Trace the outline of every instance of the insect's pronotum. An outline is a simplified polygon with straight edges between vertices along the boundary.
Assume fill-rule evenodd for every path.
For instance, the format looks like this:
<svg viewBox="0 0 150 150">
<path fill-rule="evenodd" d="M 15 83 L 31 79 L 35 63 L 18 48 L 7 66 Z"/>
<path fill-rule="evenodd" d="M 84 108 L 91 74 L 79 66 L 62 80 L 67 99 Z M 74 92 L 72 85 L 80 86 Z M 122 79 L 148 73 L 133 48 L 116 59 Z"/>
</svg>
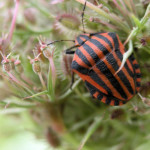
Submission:
<svg viewBox="0 0 150 150">
<path fill-rule="evenodd" d="M 122 105 L 129 101 L 140 89 L 141 75 L 140 69 L 138 64 L 133 55 L 133 53 L 127 60 L 122 69 L 117 72 L 121 65 L 124 52 L 125 54 L 125 48 L 119 38 L 117 34 L 112 32 L 102 32 L 89 34 L 85 33 L 84 26 L 83 27 L 84 34 L 79 35 L 75 40 L 75 45 L 70 48 L 66 50 L 66 54 L 74 54 L 72 65 L 72 71 L 80 76 L 85 83 L 87 88 L 93 97 L 99 100 L 104 103 L 111 105 Z M 83 23 L 83 18 L 86 2 L 85 3 L 82 15 L 82 21 Z M 72 51 L 73 48 L 78 48 L 74 51 Z"/>
</svg>

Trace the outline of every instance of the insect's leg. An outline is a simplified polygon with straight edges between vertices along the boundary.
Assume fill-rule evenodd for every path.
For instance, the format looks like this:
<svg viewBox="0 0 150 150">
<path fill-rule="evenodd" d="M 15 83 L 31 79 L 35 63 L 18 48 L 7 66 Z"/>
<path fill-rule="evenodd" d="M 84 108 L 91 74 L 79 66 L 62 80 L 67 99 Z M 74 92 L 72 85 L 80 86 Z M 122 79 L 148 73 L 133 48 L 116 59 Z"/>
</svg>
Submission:
<svg viewBox="0 0 150 150">
<path fill-rule="evenodd" d="M 83 33 L 87 33 L 85 31 L 84 24 L 84 20 L 83 22 L 84 18 L 84 14 L 86 6 L 86 0 L 85 1 L 85 3 L 82 11 L 81 18 L 82 16 L 82 21 Z"/>
<path fill-rule="evenodd" d="M 133 53 L 130 57 L 132 61 L 133 66 L 135 71 L 136 81 L 135 80 L 136 84 L 136 91 L 139 92 L 140 91 L 141 81 L 141 73 L 138 62 L 136 60 L 134 57 Z"/>
<path fill-rule="evenodd" d="M 71 75 L 71 82 L 70 89 L 72 89 L 72 86 L 74 82 L 74 72 L 72 70 Z"/>
<path fill-rule="evenodd" d="M 76 52 L 71 50 L 74 48 L 80 47 L 77 45 L 75 45 L 65 50 L 65 53 L 68 54 L 74 54 Z"/>
</svg>

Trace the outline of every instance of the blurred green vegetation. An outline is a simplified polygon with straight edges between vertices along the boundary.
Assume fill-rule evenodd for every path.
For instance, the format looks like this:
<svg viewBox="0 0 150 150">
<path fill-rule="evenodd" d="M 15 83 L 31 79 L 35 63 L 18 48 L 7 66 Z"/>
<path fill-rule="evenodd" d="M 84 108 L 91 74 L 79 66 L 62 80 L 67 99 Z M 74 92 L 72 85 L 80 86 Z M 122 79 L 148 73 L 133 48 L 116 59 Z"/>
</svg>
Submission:
<svg viewBox="0 0 150 150">
<path fill-rule="evenodd" d="M 141 98 L 137 95 L 129 102 L 122 106 L 112 107 L 99 102 L 91 97 L 84 84 L 78 76 L 75 76 L 75 82 L 70 90 L 71 76 L 71 67 L 72 57 L 64 54 L 65 49 L 72 46 L 73 42 L 59 42 L 47 47 L 47 43 L 57 40 L 74 40 L 83 30 L 81 21 L 81 17 L 84 0 L 34 0 L 20 1 L 0 0 L 0 35 L 0 50 L 4 56 L 0 58 L 2 63 L 0 67 L 0 150 L 71 150 L 102 150 L 149 150 L 150 148 L 150 68 L 150 4 L 150 0 L 89 0 L 86 7 L 84 19 L 85 31 L 89 33 L 93 33 L 101 31 L 110 32 L 116 32 L 119 36 L 122 42 L 126 42 L 125 48 L 128 49 L 128 41 L 132 40 L 133 44 L 134 53 L 140 65 L 142 75 Z M 16 13 L 15 29 L 11 28 L 15 7 L 18 3 L 18 13 Z M 8 58 L 4 57 L 10 54 Z"/>
</svg>

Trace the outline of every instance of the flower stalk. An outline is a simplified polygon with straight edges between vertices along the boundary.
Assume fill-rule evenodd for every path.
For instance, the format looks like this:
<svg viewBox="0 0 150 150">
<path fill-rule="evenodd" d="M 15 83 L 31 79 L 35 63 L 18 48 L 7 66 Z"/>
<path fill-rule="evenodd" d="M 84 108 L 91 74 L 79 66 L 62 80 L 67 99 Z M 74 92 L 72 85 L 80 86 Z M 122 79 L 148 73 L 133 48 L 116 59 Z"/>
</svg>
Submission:
<svg viewBox="0 0 150 150">
<path fill-rule="evenodd" d="M 86 4 L 86 6 L 97 12 L 100 16 L 102 16 L 107 19 L 111 21 L 111 22 L 115 24 L 119 27 L 120 27 L 127 33 L 129 33 L 129 30 L 127 26 L 123 23 L 121 19 L 114 14 L 110 14 L 106 13 L 105 11 L 100 8 L 99 8 L 91 3 L 87 1 Z M 85 4 L 85 0 L 75 0 L 78 2 L 83 4 L 84 5 Z M 114 16 L 119 20 L 121 21 L 116 21 L 114 18 L 113 16 L 112 18 L 112 15 Z"/>
<path fill-rule="evenodd" d="M 19 4 L 20 0 L 15 0 L 15 8 L 13 17 L 11 25 L 9 32 L 8 39 L 8 41 L 11 41 L 15 27 L 17 15 L 18 14 Z"/>
</svg>

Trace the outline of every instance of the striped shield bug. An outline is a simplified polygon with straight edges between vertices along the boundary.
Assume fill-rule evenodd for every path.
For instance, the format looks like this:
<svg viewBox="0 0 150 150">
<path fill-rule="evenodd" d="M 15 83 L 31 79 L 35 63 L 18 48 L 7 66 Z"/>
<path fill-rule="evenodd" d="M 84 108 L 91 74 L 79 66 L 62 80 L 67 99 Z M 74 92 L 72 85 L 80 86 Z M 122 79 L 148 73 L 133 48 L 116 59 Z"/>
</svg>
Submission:
<svg viewBox="0 0 150 150">
<path fill-rule="evenodd" d="M 124 46 L 120 40 L 118 34 L 111 32 L 103 32 L 93 33 L 89 34 L 84 32 L 84 25 L 83 28 L 84 33 L 78 36 L 75 40 L 75 45 L 71 47 L 66 50 L 66 54 L 74 54 L 72 65 L 72 71 L 78 74 L 85 83 L 86 86 L 92 96 L 102 102 L 113 106 L 122 105 L 129 101 L 140 89 L 141 75 L 140 69 L 138 64 L 135 59 L 133 54 L 127 59 L 123 67 L 120 69 L 121 63 L 122 65 L 123 56 L 126 51 Z M 83 22 L 83 18 L 86 2 L 85 3 L 82 15 L 82 24 Z M 74 48 L 78 48 L 74 51 L 72 49 Z"/>
</svg>

